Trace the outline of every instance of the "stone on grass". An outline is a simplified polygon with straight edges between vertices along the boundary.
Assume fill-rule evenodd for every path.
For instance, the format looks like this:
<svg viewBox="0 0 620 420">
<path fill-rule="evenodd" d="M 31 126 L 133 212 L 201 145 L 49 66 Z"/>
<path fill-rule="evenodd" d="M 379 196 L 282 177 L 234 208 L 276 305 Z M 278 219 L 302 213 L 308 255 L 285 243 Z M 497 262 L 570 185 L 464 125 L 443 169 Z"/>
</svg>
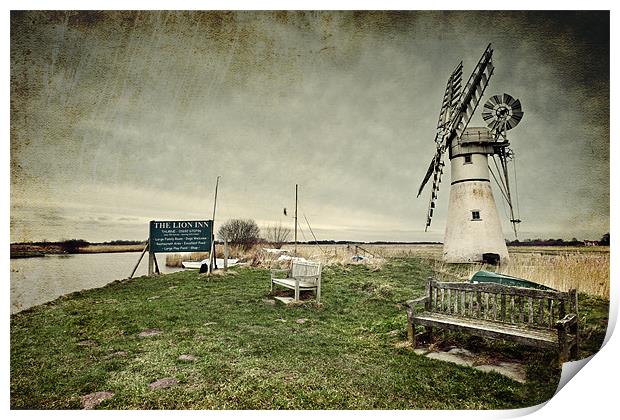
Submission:
<svg viewBox="0 0 620 420">
<path fill-rule="evenodd" d="M 195 356 L 187 354 L 183 354 L 178 357 L 178 360 L 183 361 L 192 361 L 192 362 L 197 360 L 197 358 Z"/>
<path fill-rule="evenodd" d="M 103 391 L 105 392 L 97 392 L 82 396 L 80 398 L 83 409 L 93 409 L 105 400 L 112 398 L 115 395 L 111 392 Z"/>
<path fill-rule="evenodd" d="M 147 329 L 139 333 L 138 336 L 141 337 L 141 338 L 154 336 L 162 334 L 162 331 L 158 329 L 153 329 L 155 328 L 151 329 Z"/>
<path fill-rule="evenodd" d="M 125 351 L 117 351 L 110 354 L 113 356 L 123 357 L 127 355 L 127 352 Z"/>
<path fill-rule="evenodd" d="M 93 340 L 84 340 L 77 343 L 79 344 L 77 345 L 82 346 L 94 346 L 98 344 Z"/>
<path fill-rule="evenodd" d="M 300 318 L 302 319 L 298 319 L 295 321 L 299 324 L 303 324 L 309 320 L 306 318 Z"/>
<path fill-rule="evenodd" d="M 168 377 L 166 378 L 162 378 L 148 385 L 151 390 L 159 389 L 162 389 L 170 387 L 178 384 L 178 380 L 174 378 Z"/>
<path fill-rule="evenodd" d="M 526 383 L 526 374 L 524 366 L 519 363 L 504 361 L 498 361 L 490 363 L 479 364 L 479 356 L 465 349 L 457 348 L 453 348 L 448 351 L 433 351 L 429 349 L 418 348 L 414 350 L 416 354 L 423 355 L 429 358 L 454 363 L 463 366 L 468 366 L 483 372 L 494 372 L 500 374 L 520 383 Z"/>
</svg>

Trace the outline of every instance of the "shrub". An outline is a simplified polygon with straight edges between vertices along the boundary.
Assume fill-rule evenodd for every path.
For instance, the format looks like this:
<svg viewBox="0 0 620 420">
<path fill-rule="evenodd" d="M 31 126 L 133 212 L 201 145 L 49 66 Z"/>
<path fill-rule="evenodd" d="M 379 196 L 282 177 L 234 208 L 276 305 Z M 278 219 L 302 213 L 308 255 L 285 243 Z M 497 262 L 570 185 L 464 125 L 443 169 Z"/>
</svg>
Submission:
<svg viewBox="0 0 620 420">
<path fill-rule="evenodd" d="M 239 246 L 244 249 L 248 249 L 258 242 L 260 239 L 260 229 L 254 220 L 250 219 L 230 219 L 221 225 L 218 231 L 218 235 L 221 240 L 227 239 L 230 244 Z"/>
<path fill-rule="evenodd" d="M 59 243 L 60 246 L 63 251 L 70 254 L 75 253 L 81 248 L 85 247 L 89 245 L 89 242 L 86 241 L 82 239 L 72 239 L 70 240 L 66 240 Z"/>
<path fill-rule="evenodd" d="M 266 228 L 265 227 L 264 238 L 274 248 L 281 248 L 283 244 L 287 242 L 291 233 L 291 229 L 284 226 L 280 223 L 276 225 L 271 225 Z"/>
</svg>

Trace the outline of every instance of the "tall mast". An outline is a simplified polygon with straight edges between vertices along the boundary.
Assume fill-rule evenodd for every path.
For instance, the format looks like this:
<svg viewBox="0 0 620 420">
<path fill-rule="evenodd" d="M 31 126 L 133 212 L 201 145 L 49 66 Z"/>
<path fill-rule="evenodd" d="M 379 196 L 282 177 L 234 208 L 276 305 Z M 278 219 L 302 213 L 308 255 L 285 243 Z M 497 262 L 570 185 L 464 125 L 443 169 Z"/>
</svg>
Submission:
<svg viewBox="0 0 620 420">
<path fill-rule="evenodd" d="M 295 189 L 295 215 L 294 219 L 295 219 L 294 240 L 295 244 L 294 245 L 294 254 L 296 257 L 297 253 L 297 218 L 298 198 L 298 184 L 296 184 Z"/>
<path fill-rule="evenodd" d="M 214 239 L 215 235 L 215 224 L 214 224 L 216 208 L 217 196 L 219 182 L 220 176 L 217 176 L 216 183 L 214 201 L 212 220 L 211 233 L 212 236 L 211 241 L 211 247 L 209 255 L 209 260 L 208 273 L 211 274 L 213 264 L 215 259 L 214 257 L 215 251 L 215 243 Z"/>
</svg>

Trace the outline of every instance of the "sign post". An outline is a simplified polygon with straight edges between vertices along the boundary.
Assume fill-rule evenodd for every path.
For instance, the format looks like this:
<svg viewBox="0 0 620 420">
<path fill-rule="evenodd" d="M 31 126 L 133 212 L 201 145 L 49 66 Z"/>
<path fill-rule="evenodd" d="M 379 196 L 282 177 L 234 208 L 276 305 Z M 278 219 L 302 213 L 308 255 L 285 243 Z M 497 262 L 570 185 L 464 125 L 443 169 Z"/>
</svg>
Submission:
<svg viewBox="0 0 620 420">
<path fill-rule="evenodd" d="M 155 262 L 155 253 L 162 252 L 200 252 L 211 251 L 212 239 L 212 220 L 200 220 L 198 221 L 151 221 L 149 231 L 149 242 L 148 247 L 149 253 L 148 276 L 153 275 Z"/>
</svg>

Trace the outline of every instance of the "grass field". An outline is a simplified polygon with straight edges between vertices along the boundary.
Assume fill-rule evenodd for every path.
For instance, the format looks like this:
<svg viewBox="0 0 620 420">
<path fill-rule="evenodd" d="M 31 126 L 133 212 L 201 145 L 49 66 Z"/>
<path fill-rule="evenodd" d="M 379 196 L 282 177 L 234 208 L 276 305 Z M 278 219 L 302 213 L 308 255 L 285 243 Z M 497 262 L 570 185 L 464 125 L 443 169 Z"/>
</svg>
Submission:
<svg viewBox="0 0 620 420">
<path fill-rule="evenodd" d="M 552 397 L 560 375 L 553 355 L 501 342 L 489 342 L 459 335 L 437 334 L 435 345 L 457 344 L 491 358 L 499 356 L 520 360 L 527 365 L 528 383 L 520 384 L 505 377 L 416 355 L 406 344 L 406 317 L 403 301 L 422 295 L 425 280 L 434 270 L 428 259 L 398 258 L 387 260 L 381 267 L 332 265 L 324 269 L 321 307 L 310 302 L 294 306 L 276 305 L 269 295 L 269 273 L 266 269 L 240 268 L 226 275 L 207 277 L 192 270 L 151 278 L 144 277 L 116 282 L 99 289 L 80 292 L 11 316 L 10 408 L 67 409 L 80 407 L 80 396 L 103 390 L 115 394 L 98 407 L 108 409 L 391 409 L 518 408 L 540 403 Z M 583 294 L 580 298 L 582 358 L 599 350 L 606 329 L 608 301 Z M 148 385 L 161 378 L 173 378 L 179 384 L 165 389 L 151 389 Z M 162 334 L 142 338 L 137 334 L 148 329 L 158 329 Z M 178 360 L 181 355 L 194 356 L 194 361 Z"/>
</svg>

